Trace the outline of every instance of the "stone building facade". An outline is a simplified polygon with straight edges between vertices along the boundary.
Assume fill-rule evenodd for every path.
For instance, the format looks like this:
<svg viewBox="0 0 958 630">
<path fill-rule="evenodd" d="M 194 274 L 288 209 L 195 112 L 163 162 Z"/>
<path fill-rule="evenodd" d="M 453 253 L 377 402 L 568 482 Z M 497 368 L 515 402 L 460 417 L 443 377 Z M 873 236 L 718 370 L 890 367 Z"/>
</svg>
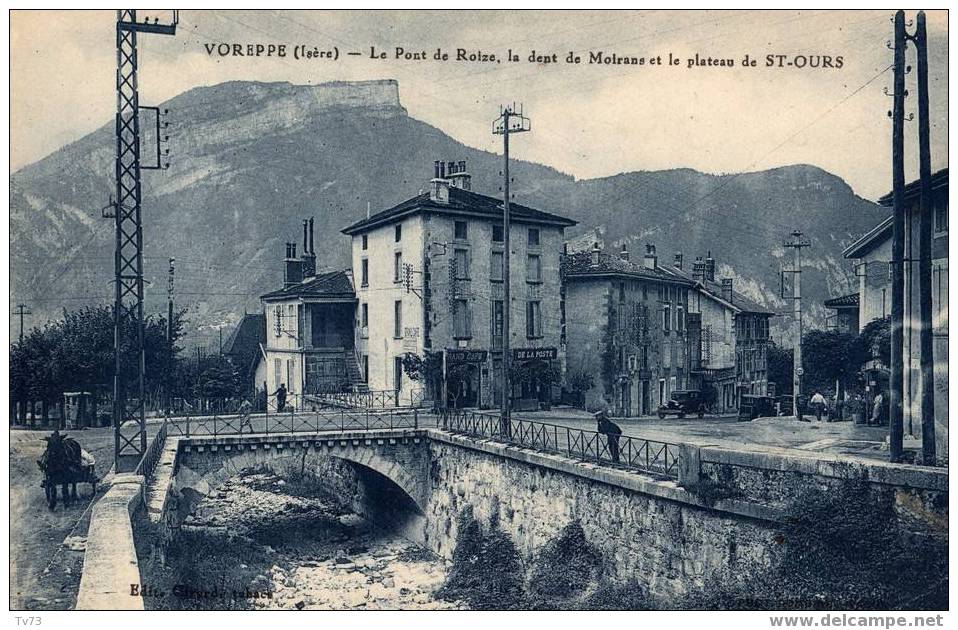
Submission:
<svg viewBox="0 0 958 630">
<path fill-rule="evenodd" d="M 606 254 L 596 243 L 591 251 L 570 253 L 564 257 L 563 272 L 567 351 L 567 380 L 578 375 L 592 375 L 593 386 L 585 395 L 586 408 L 609 407 L 615 415 L 628 416 L 650 415 L 675 392 L 688 386 L 688 365 L 686 316 L 692 282 L 659 265 L 654 246 L 650 245 L 641 263 L 631 262 L 625 245 L 619 254 Z"/>
<path fill-rule="evenodd" d="M 436 163 L 429 190 L 343 229 L 352 240 L 352 260 L 358 300 L 357 355 L 371 390 L 396 390 L 401 400 L 413 395 L 412 390 L 422 388 L 441 390 L 426 393 L 451 406 L 488 408 L 499 406 L 503 339 L 503 245 L 502 200 L 471 191 L 471 179 L 464 162 Z M 510 213 L 511 323 L 510 345 L 516 365 L 542 364 L 561 374 L 564 356 L 561 327 L 559 260 L 565 228 L 576 224 L 569 219 L 514 203 Z M 406 354 L 442 360 L 445 386 L 410 380 L 402 365 Z M 515 385 L 511 398 L 532 404 L 535 399 L 549 400 L 552 389 L 532 381 Z"/>
</svg>

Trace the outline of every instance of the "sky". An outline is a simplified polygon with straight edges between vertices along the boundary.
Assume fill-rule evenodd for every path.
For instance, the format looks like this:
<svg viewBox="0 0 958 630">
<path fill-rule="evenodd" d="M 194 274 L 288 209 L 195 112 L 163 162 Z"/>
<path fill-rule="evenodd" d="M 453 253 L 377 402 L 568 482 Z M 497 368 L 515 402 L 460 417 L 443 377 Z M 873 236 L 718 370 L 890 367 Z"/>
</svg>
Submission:
<svg viewBox="0 0 958 630">
<path fill-rule="evenodd" d="M 578 178 L 601 177 L 629 171 L 688 167 L 711 173 L 735 173 L 798 163 L 815 164 L 844 178 L 861 197 L 876 199 L 890 190 L 891 125 L 889 120 L 892 52 L 885 44 L 892 37 L 891 11 L 636 11 L 632 12 L 434 11 L 181 11 L 177 36 L 140 35 L 140 104 L 155 104 L 191 88 L 233 80 L 282 81 L 305 85 L 337 80 L 397 79 L 407 112 L 475 148 L 500 152 L 501 138 L 490 133 L 501 104 L 521 103 L 533 130 L 512 140 L 512 156 L 546 164 Z M 11 12 L 11 168 L 16 171 L 112 120 L 115 109 L 115 16 L 113 11 L 16 11 Z M 928 12 L 932 168 L 947 167 L 947 13 Z M 209 56 L 205 44 L 287 44 L 287 58 Z M 590 51 L 602 54 L 679 60 L 678 66 L 588 64 Z M 438 47 L 455 57 L 456 48 L 496 55 L 501 62 L 438 62 L 430 59 Z M 917 178 L 917 121 L 906 124 L 906 174 Z M 339 60 L 291 58 L 293 46 L 339 50 Z M 766 67 L 766 55 L 786 55 L 789 61 L 811 60 L 805 67 Z M 916 72 L 909 73 L 906 112 L 917 112 Z M 427 61 L 395 60 L 395 47 L 426 52 Z M 732 60 L 735 66 L 687 66 L 696 57 Z M 557 55 L 557 63 L 528 62 L 530 53 Z M 822 68 L 822 57 L 842 58 L 841 67 Z M 386 60 L 370 59 L 371 48 L 388 53 Z M 581 64 L 564 63 L 571 50 L 582 58 Z M 741 67 L 745 54 L 758 61 L 757 67 Z M 916 66 L 913 46 L 907 56 L 909 65 Z M 521 61 L 504 60 L 509 48 Z M 168 20 L 170 12 L 148 13 Z"/>
</svg>

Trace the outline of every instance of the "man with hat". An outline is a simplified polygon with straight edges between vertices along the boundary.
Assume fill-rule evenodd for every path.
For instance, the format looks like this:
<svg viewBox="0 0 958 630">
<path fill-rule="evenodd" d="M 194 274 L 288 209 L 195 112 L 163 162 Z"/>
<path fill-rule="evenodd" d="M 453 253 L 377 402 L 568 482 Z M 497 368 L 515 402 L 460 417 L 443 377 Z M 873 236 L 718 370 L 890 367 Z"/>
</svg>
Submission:
<svg viewBox="0 0 958 630">
<path fill-rule="evenodd" d="M 612 460 L 615 464 L 619 462 L 619 438 L 622 433 L 621 428 L 609 419 L 607 409 L 603 408 L 593 414 L 597 422 L 597 429 L 598 433 L 606 435 L 609 453 Z"/>
</svg>

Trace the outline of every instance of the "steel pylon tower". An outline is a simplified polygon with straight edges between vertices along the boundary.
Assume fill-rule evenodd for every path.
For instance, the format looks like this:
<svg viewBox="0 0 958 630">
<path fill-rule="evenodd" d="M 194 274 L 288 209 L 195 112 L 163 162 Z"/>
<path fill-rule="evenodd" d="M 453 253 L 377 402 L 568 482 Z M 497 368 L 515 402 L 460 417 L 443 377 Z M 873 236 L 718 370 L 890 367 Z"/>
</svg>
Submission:
<svg viewBox="0 0 958 630">
<path fill-rule="evenodd" d="M 115 122 L 116 144 L 115 170 L 116 190 L 109 215 L 115 220 L 114 388 L 113 412 L 115 465 L 118 472 L 123 469 L 122 459 L 128 466 L 134 456 L 137 461 L 147 449 L 144 397 L 145 359 L 143 305 L 143 238 L 141 216 L 141 168 L 159 168 L 161 164 L 143 165 L 140 158 L 140 107 L 138 97 L 138 83 L 137 32 L 175 35 L 179 12 L 173 11 L 172 23 L 160 24 L 158 20 L 137 22 L 136 9 L 117 10 L 116 35 L 117 63 L 116 83 L 117 109 Z M 135 383 L 131 388 L 126 387 L 126 375 L 134 370 L 137 375 Z M 154 108 L 156 112 L 159 129 L 159 112 Z"/>
</svg>

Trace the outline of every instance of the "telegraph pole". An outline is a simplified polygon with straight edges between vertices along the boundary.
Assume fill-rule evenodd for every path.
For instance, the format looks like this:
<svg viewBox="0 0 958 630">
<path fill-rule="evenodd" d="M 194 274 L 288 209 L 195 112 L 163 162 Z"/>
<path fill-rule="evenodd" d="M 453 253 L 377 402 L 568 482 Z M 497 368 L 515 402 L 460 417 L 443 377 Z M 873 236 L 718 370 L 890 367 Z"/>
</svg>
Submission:
<svg viewBox="0 0 958 630">
<path fill-rule="evenodd" d="M 801 420 L 802 416 L 800 411 L 799 398 L 801 394 L 801 380 L 804 370 L 802 362 L 803 322 L 801 299 L 801 249 L 810 246 L 810 240 L 804 237 L 802 231 L 796 230 L 791 233 L 791 240 L 784 241 L 784 246 L 795 250 L 794 268 L 786 272 L 793 274 L 793 307 L 796 341 L 793 351 L 793 413 L 797 419 Z"/>
<path fill-rule="evenodd" d="M 168 306 L 167 329 L 167 340 L 170 359 L 172 362 L 174 351 L 173 322 L 174 304 L 174 269 L 175 258 L 169 257 L 168 282 Z M 166 380 L 167 414 L 172 408 L 172 394 L 173 376 L 171 370 L 166 376 Z"/>
<path fill-rule="evenodd" d="M 510 380 L 511 348 L 510 316 L 511 306 L 510 239 L 510 207 L 509 138 L 511 134 L 531 131 L 531 121 L 523 115 L 521 109 L 517 113 L 514 106 L 502 108 L 499 117 L 494 121 L 493 134 L 503 136 L 504 165 L 503 172 L 504 181 L 503 192 L 503 238 L 504 244 L 503 265 L 504 287 L 503 298 L 503 331 L 501 388 L 502 386 L 500 431 L 504 437 L 511 437 L 511 384 Z"/>
<path fill-rule="evenodd" d="M 933 337 L 932 310 L 932 221 L 931 174 L 927 41 L 925 15 L 923 11 L 918 11 L 916 33 L 913 39 L 917 50 L 917 76 L 918 106 L 920 194 L 919 273 L 919 304 L 920 318 L 919 327 L 921 395 L 920 406 L 922 429 L 922 464 L 933 466 L 936 462 Z"/>
<path fill-rule="evenodd" d="M 144 397 L 145 362 L 143 306 L 144 299 L 143 276 L 143 239 L 141 215 L 141 169 L 161 168 L 159 144 L 160 114 L 157 108 L 142 108 L 138 98 L 138 70 L 137 33 L 175 35 L 179 12 L 174 9 L 171 24 L 160 24 L 157 17 L 151 24 L 148 18 L 138 23 L 136 9 L 117 10 L 116 33 L 117 64 L 116 81 L 117 109 L 115 121 L 116 144 L 115 167 L 116 193 L 107 216 L 115 219 L 114 390 L 113 411 L 114 433 L 114 461 L 117 472 L 128 471 L 145 452 L 147 447 Z M 140 109 L 155 111 L 157 132 L 156 165 L 141 163 L 140 146 Z M 136 403 L 131 403 L 124 380 L 124 374 L 131 369 L 136 370 L 137 380 L 133 393 Z"/>
<path fill-rule="evenodd" d="M 33 311 L 27 310 L 26 305 L 22 304 L 18 304 L 16 309 L 15 314 L 19 316 L 19 342 L 22 346 L 23 341 L 24 331 L 24 315 L 31 315 Z"/>
<path fill-rule="evenodd" d="M 891 267 L 892 275 L 891 298 L 889 405 L 890 414 L 889 425 L 890 459 L 894 462 L 900 461 L 903 453 L 903 323 L 904 307 L 903 301 L 904 217 L 904 190 L 905 186 L 904 165 L 904 132 L 905 66 L 905 54 L 906 40 L 904 12 L 900 10 L 894 16 L 894 85 L 892 121 L 893 220 L 892 229 L 892 254 Z"/>
</svg>

